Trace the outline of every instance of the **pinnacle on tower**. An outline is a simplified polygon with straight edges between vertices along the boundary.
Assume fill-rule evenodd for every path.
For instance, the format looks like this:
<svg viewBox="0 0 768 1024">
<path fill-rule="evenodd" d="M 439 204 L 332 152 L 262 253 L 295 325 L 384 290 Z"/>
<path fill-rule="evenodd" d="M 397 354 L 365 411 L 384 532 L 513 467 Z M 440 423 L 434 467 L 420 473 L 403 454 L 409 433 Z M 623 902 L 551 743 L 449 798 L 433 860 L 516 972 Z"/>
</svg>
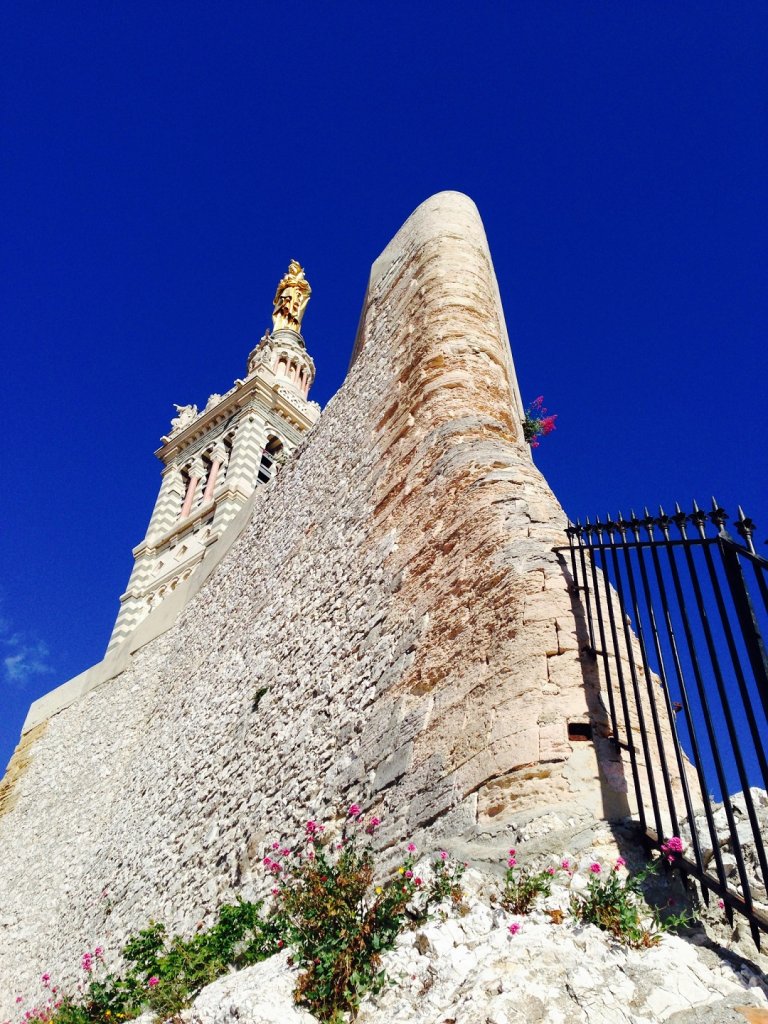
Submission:
<svg viewBox="0 0 768 1024">
<path fill-rule="evenodd" d="M 267 484 L 318 419 L 321 407 L 307 399 L 316 371 L 300 331 L 311 289 L 300 264 L 293 259 L 278 285 L 273 304 L 273 332 L 267 331 L 248 357 L 246 380 L 238 379 L 225 394 L 212 393 L 201 412 L 195 404 L 174 406 L 177 412 L 156 456 L 164 463 L 162 484 L 144 540 L 134 550 L 135 563 L 108 648 L 112 650 L 121 644 L 152 611 L 175 591 L 191 595 L 188 581 L 231 525 L 258 485 Z"/>
</svg>

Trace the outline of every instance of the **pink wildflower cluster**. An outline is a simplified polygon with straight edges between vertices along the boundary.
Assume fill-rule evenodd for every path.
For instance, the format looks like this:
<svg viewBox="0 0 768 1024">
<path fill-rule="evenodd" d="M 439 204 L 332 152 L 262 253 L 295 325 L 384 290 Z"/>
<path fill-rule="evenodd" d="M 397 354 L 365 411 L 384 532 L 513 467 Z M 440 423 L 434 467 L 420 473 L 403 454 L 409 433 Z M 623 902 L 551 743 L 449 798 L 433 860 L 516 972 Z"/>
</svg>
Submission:
<svg viewBox="0 0 768 1024">
<path fill-rule="evenodd" d="M 549 414 L 543 404 L 544 398 L 540 394 L 526 410 L 523 424 L 525 440 L 533 447 L 538 447 L 540 443 L 538 439 L 551 433 L 556 429 L 557 414 Z"/>
<path fill-rule="evenodd" d="M 290 867 L 286 858 L 295 858 L 293 864 L 303 861 L 312 862 L 316 860 L 315 845 L 320 843 L 326 827 L 311 818 L 304 825 L 304 838 L 305 850 L 295 850 L 284 846 L 278 841 L 274 841 L 262 859 L 262 865 L 267 873 L 274 875 L 278 884 L 271 889 L 272 895 L 278 897 L 281 893 L 281 886 L 285 885 L 286 868 Z M 373 814 L 365 823 L 363 811 L 357 803 L 352 803 L 348 809 L 346 817 L 354 825 L 361 826 L 367 835 L 373 835 L 381 823 L 381 819 Z M 341 851 L 350 840 L 346 833 L 346 825 L 344 832 L 335 845 L 337 851 Z"/>
<path fill-rule="evenodd" d="M 509 856 L 507 862 L 508 868 L 512 868 L 517 865 L 516 854 L 516 849 L 512 847 L 509 851 Z"/>
<path fill-rule="evenodd" d="M 669 863 L 673 863 L 676 855 L 682 854 L 684 847 L 683 840 L 677 836 L 672 836 L 661 844 L 661 851 L 665 856 Z"/>
<path fill-rule="evenodd" d="M 25 1010 L 21 1019 L 25 1022 L 34 1022 L 34 1024 L 44 1024 L 53 1020 L 57 1010 L 63 1005 L 63 999 L 58 995 L 59 989 L 52 982 L 51 974 L 47 971 L 40 976 L 40 983 L 46 991 L 46 998 Z M 24 998 L 18 994 L 15 998 L 15 1002 L 18 1006 L 24 1003 Z M 3 1023 L 10 1024 L 10 1020 Z"/>
<path fill-rule="evenodd" d="M 81 969 L 87 974 L 92 973 L 95 965 L 98 961 L 103 960 L 104 952 L 103 948 L 100 946 L 96 946 L 93 952 L 88 951 L 82 954 L 81 961 Z"/>
</svg>

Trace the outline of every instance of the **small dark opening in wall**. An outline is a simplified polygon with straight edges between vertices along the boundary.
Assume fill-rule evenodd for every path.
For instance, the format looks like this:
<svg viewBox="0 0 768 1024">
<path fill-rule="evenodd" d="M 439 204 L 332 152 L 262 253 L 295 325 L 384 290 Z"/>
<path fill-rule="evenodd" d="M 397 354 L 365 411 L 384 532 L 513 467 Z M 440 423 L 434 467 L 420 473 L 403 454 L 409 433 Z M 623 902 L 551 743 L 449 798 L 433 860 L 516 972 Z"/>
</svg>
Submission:
<svg viewBox="0 0 768 1024">
<path fill-rule="evenodd" d="M 568 723 L 568 739 L 571 741 L 586 741 L 592 739 L 592 727 L 590 723 L 576 722 Z"/>
</svg>

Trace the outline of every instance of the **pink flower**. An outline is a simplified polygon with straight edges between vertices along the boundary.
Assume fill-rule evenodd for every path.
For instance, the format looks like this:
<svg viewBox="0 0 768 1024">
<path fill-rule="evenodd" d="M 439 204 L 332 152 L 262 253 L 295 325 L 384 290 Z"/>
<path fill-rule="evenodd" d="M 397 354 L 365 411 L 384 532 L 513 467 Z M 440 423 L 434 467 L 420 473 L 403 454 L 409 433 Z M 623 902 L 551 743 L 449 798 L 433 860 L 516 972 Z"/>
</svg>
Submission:
<svg viewBox="0 0 768 1024">
<path fill-rule="evenodd" d="M 446 850 L 442 850 L 439 855 L 442 860 L 444 861 L 448 859 L 449 855 Z"/>
<path fill-rule="evenodd" d="M 550 876 L 554 876 L 555 872 L 555 868 L 550 866 L 547 870 L 547 872 Z"/>
<path fill-rule="evenodd" d="M 372 835 L 375 831 L 377 827 L 381 824 L 381 819 L 375 816 L 372 816 L 365 830 L 367 834 Z"/>
<path fill-rule="evenodd" d="M 507 927 L 511 935 L 516 935 L 520 931 L 521 927 L 520 922 L 513 922 Z"/>
<path fill-rule="evenodd" d="M 420 877 L 416 877 L 414 880 L 414 885 L 416 886 L 420 886 L 424 883 Z"/>
<path fill-rule="evenodd" d="M 41 976 L 41 980 L 44 986 L 48 986 L 51 979 L 51 975 L 47 972 Z"/>
<path fill-rule="evenodd" d="M 348 812 L 348 816 L 356 818 L 360 816 L 361 812 L 361 808 L 355 803 L 350 805 Z"/>
<path fill-rule="evenodd" d="M 409 870 L 408 869 L 405 873 L 405 877 L 409 879 L 413 877 L 413 871 Z"/>
<path fill-rule="evenodd" d="M 276 841 L 272 843 L 272 850 L 277 852 L 280 848 L 280 843 Z"/>
<path fill-rule="evenodd" d="M 102 959 L 104 955 L 104 950 L 102 946 L 97 946 L 94 951 L 94 956 L 98 959 Z"/>
<path fill-rule="evenodd" d="M 562 869 L 566 870 L 567 872 L 570 868 L 570 863 L 568 859 L 567 858 L 562 860 L 561 865 Z"/>
<path fill-rule="evenodd" d="M 409 842 L 411 843 L 408 843 L 407 848 L 408 852 L 412 853 L 416 851 L 416 846 L 413 842 Z"/>
<path fill-rule="evenodd" d="M 717 904 L 719 909 L 724 909 L 725 905 L 723 900 L 719 899 Z"/>
<path fill-rule="evenodd" d="M 547 416 L 542 419 L 541 424 L 542 434 L 548 435 L 556 429 L 555 421 L 557 417 L 557 413 L 553 415 Z"/>
<path fill-rule="evenodd" d="M 507 862 L 508 867 L 511 868 L 515 867 L 517 862 L 514 856 L 510 856 Z"/>
<path fill-rule="evenodd" d="M 671 863 L 673 862 L 675 854 L 681 854 L 684 848 L 684 844 L 681 838 L 677 836 L 672 836 L 661 845 L 661 852 L 667 855 L 667 860 Z"/>
<path fill-rule="evenodd" d="M 593 873 L 598 875 L 601 871 L 601 867 L 599 863 L 594 862 L 590 864 L 589 870 Z"/>
<path fill-rule="evenodd" d="M 21 1004 L 23 1001 L 23 997 L 21 996 L 17 996 L 15 1000 L 16 1004 Z"/>
<path fill-rule="evenodd" d="M 278 887 L 273 887 L 271 891 L 272 895 L 275 896 L 279 895 L 280 891 Z"/>
<path fill-rule="evenodd" d="M 159 982 L 159 977 L 153 975 L 149 978 L 147 983 L 149 987 L 154 988 Z"/>
<path fill-rule="evenodd" d="M 515 857 L 516 855 L 516 850 L 517 849 L 513 848 L 508 851 L 510 857 Z"/>
<path fill-rule="evenodd" d="M 317 832 L 318 828 L 316 821 L 312 820 L 307 821 L 305 826 L 305 830 L 309 835 L 313 835 Z"/>
</svg>

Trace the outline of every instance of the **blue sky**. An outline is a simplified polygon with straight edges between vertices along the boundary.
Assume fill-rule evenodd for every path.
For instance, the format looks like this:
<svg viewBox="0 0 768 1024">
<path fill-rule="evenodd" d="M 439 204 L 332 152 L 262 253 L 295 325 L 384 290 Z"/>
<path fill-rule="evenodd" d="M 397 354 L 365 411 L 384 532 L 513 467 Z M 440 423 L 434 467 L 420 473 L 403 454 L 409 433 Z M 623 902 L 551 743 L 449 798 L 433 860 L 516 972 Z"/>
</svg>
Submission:
<svg viewBox="0 0 768 1024">
<path fill-rule="evenodd" d="M 0 763 L 10 756 L 30 701 L 101 658 L 160 481 L 153 453 L 177 403 L 201 402 L 242 374 L 248 352 L 270 321 L 272 290 L 291 257 L 304 262 L 313 290 L 304 331 L 319 370 L 312 397 L 324 404 L 344 380 L 370 263 L 416 205 L 436 191 L 457 188 L 476 199 L 489 235 L 524 397 L 543 393 L 559 424 L 535 457 L 567 511 L 574 516 L 715 495 L 726 508 L 741 502 L 766 537 L 766 371 L 768 8 L 764 3 L 626 3 L 368 4 L 58 3 L 12 0 L 0 14 L 3 385 L 5 496 L 0 557 Z"/>
</svg>

